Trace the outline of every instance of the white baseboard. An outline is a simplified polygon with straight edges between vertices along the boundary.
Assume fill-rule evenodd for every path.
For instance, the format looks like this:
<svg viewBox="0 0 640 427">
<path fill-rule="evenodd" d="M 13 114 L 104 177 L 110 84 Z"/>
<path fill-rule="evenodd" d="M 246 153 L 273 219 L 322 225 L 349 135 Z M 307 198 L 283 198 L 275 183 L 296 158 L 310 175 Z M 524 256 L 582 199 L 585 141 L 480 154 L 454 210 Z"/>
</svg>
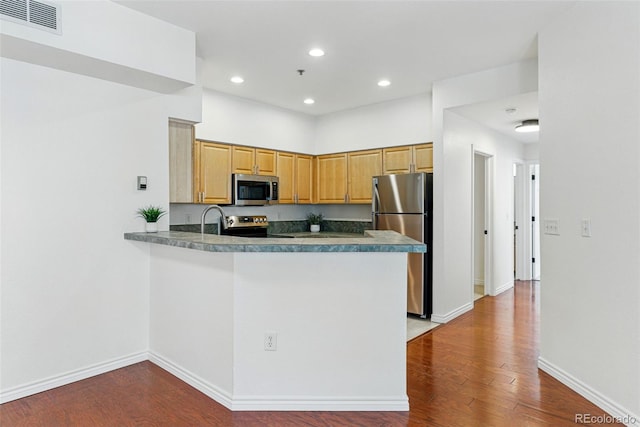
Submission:
<svg viewBox="0 0 640 427">
<path fill-rule="evenodd" d="M 0 391 L 0 404 L 26 397 L 31 395 L 49 390 L 111 371 L 144 361 L 148 359 L 148 352 L 144 352 L 136 353 L 87 367 L 33 382 L 29 384 Z"/>
<path fill-rule="evenodd" d="M 538 361 L 538 368 L 550 375 L 591 402 L 612 416 L 613 420 L 605 420 L 604 424 L 609 424 L 615 422 L 620 422 L 628 426 L 640 426 L 640 416 L 633 414 L 620 405 L 600 393 L 560 368 L 554 365 L 543 358 L 539 356 Z M 596 417 L 604 414 L 589 414 Z"/>
<path fill-rule="evenodd" d="M 491 294 L 491 296 L 496 296 L 514 287 L 514 282 L 515 281 L 511 280 L 506 283 L 500 286 L 496 289 L 494 294 Z"/>
<path fill-rule="evenodd" d="M 226 391 L 206 381 L 189 371 L 172 362 L 166 358 L 154 352 L 149 352 L 149 360 L 193 387 L 227 408 L 233 410 L 233 405 L 232 396 Z"/>
<path fill-rule="evenodd" d="M 85 379 L 147 360 L 151 362 L 187 383 L 229 409 L 235 411 L 263 410 L 288 411 L 409 411 L 408 396 L 389 396 L 377 398 L 365 397 L 346 397 L 300 396 L 244 396 L 234 398 L 227 392 L 209 383 L 158 354 L 145 351 L 91 366 L 87 368 L 77 370 L 0 392 L 0 403 L 5 403 Z"/>
<path fill-rule="evenodd" d="M 373 399 L 369 397 L 356 398 L 352 397 L 337 398 L 334 396 L 328 398 L 320 396 L 307 396 L 303 399 L 295 396 L 287 397 L 280 396 L 276 400 L 272 397 L 256 396 L 245 396 L 241 397 L 235 397 L 233 401 L 232 410 L 237 411 L 409 411 L 409 404 L 408 397 L 382 397 L 379 399 Z"/>
<path fill-rule="evenodd" d="M 446 323 L 463 314 L 473 309 L 473 303 L 470 302 L 462 306 L 443 315 L 433 313 L 430 319 L 432 322 L 441 323 Z"/>
<path fill-rule="evenodd" d="M 226 391 L 215 386 L 156 353 L 150 352 L 149 360 L 208 396 L 225 407 L 233 411 L 409 411 L 408 396 L 394 397 L 382 397 L 378 399 L 373 399 L 369 397 L 357 398 L 351 397 L 339 398 L 333 397 L 295 396 L 279 396 L 275 398 L 271 396 L 233 396 Z"/>
</svg>

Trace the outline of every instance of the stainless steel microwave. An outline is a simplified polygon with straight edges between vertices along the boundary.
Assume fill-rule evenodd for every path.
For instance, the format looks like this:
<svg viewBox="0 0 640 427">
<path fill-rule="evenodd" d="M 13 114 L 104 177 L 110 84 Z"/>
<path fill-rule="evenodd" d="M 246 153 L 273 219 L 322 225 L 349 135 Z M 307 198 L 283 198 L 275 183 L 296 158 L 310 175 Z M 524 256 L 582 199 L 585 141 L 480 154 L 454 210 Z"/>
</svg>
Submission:
<svg viewBox="0 0 640 427">
<path fill-rule="evenodd" d="M 232 174 L 232 201 L 233 205 L 242 206 L 258 206 L 274 204 L 278 203 L 279 178 L 275 176 L 252 175 L 244 174 Z"/>
</svg>

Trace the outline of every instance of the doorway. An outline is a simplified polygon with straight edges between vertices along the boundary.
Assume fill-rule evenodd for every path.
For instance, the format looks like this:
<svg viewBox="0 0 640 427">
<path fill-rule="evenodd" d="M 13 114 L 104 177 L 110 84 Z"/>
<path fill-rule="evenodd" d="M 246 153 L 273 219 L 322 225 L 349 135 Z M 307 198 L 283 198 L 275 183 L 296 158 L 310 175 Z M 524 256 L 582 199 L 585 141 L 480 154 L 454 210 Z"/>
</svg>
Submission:
<svg viewBox="0 0 640 427">
<path fill-rule="evenodd" d="M 491 293 L 491 235 L 491 199 L 492 193 L 491 188 L 491 173 L 492 156 L 474 150 L 473 163 L 473 195 L 472 234 L 473 238 L 472 249 L 473 253 L 472 293 L 474 301 L 486 295 Z"/>
</svg>

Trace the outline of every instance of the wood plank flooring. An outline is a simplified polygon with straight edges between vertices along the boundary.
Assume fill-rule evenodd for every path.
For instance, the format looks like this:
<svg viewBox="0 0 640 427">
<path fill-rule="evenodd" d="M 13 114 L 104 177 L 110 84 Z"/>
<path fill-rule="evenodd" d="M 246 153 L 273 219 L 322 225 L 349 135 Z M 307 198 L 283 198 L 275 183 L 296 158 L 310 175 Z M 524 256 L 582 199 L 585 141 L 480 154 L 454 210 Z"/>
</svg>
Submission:
<svg viewBox="0 0 640 427">
<path fill-rule="evenodd" d="M 538 284 L 530 282 L 516 282 L 515 288 L 496 297 L 485 297 L 476 301 L 474 310 L 408 343 L 408 391 L 411 410 L 407 412 L 232 412 L 151 363 L 145 362 L 2 405 L 0 409 L 0 423 L 2 427 L 29 426 L 275 426 L 507 426 L 563 426 L 574 425 L 575 414 L 603 415 L 603 411 L 537 368 L 538 346 Z"/>
</svg>

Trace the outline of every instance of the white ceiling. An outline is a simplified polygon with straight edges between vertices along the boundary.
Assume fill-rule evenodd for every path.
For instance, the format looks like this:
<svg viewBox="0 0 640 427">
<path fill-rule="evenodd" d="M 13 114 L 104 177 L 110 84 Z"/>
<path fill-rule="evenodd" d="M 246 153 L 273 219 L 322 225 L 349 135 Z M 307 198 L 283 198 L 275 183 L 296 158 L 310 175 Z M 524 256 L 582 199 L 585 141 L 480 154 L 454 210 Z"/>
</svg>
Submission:
<svg viewBox="0 0 640 427">
<path fill-rule="evenodd" d="M 507 98 L 453 108 L 452 111 L 472 120 L 482 124 L 498 132 L 524 143 L 529 143 L 538 142 L 538 132 L 528 133 L 521 133 L 515 132 L 515 127 L 520 124 L 525 120 L 539 118 L 538 113 L 538 92 L 531 92 Z M 507 112 L 508 108 L 517 110 L 513 112 Z"/>
<path fill-rule="evenodd" d="M 197 55 L 203 59 L 202 82 L 204 87 L 313 115 L 319 115 L 431 91 L 431 82 L 532 58 L 537 55 L 536 35 L 539 29 L 574 2 L 545 1 L 264 1 L 118 0 L 121 4 L 195 32 L 197 36 Z M 322 47 L 327 54 L 315 59 L 307 54 L 312 47 Z M 233 75 L 242 75 L 246 82 L 237 86 L 228 80 Z M 388 78 L 393 83 L 387 88 L 377 87 L 377 80 Z M 317 102 L 309 107 L 302 102 L 305 97 L 313 97 Z M 298 76 L 297 69 L 306 69 L 303 76 Z"/>
</svg>

